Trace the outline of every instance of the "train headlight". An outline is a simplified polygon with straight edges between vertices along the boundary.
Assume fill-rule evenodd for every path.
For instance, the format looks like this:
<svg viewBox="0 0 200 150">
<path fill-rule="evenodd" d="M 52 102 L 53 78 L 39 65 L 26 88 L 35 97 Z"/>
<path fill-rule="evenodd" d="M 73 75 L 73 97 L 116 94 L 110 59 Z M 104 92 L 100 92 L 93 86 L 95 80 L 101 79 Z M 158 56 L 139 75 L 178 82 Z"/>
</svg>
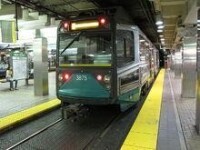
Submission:
<svg viewBox="0 0 200 150">
<path fill-rule="evenodd" d="M 70 29 L 70 22 L 68 21 L 63 21 L 62 24 L 62 29 L 61 27 L 62 31 L 69 31 Z"/>
<path fill-rule="evenodd" d="M 100 84 L 105 88 L 110 91 L 111 87 L 111 77 L 110 73 L 105 73 L 107 74 L 102 73 L 104 74 L 95 74 L 96 79 L 99 83 Z"/>
<path fill-rule="evenodd" d="M 110 83 L 111 77 L 110 75 L 105 75 L 104 78 L 104 82 L 106 83 Z"/>
<path fill-rule="evenodd" d="M 64 79 L 67 81 L 69 79 L 70 75 L 66 73 L 65 75 L 64 73 Z"/>
<path fill-rule="evenodd" d="M 103 75 L 98 74 L 100 75 L 96 75 L 98 76 L 96 77 L 98 81 L 101 81 L 103 77 L 101 76 Z"/>
<path fill-rule="evenodd" d="M 99 21 L 100 24 L 104 25 L 106 23 L 106 19 L 104 18 L 100 18 Z"/>
<path fill-rule="evenodd" d="M 69 28 L 69 23 L 68 22 L 64 22 L 63 25 L 64 28 L 67 29 Z"/>
<path fill-rule="evenodd" d="M 59 74 L 58 77 L 58 81 L 61 82 L 66 82 L 70 80 L 71 74 L 69 73 L 63 72 Z"/>
<path fill-rule="evenodd" d="M 108 74 L 104 76 L 104 82 L 107 89 L 110 90 L 111 88 L 111 76 Z"/>
<path fill-rule="evenodd" d="M 63 77 L 62 74 L 59 74 L 58 77 L 58 79 L 60 82 L 63 81 Z"/>
</svg>

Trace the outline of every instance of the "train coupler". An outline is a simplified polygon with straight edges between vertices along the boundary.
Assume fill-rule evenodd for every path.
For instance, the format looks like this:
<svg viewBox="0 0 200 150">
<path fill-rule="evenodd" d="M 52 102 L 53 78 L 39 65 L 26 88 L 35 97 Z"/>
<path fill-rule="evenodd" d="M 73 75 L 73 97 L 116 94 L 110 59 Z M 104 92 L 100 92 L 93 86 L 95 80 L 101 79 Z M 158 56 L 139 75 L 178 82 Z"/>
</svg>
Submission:
<svg viewBox="0 0 200 150">
<path fill-rule="evenodd" d="M 85 117 L 87 113 L 89 110 L 89 108 L 81 104 L 71 104 L 67 106 L 62 108 L 62 115 L 63 119 L 72 119 L 73 121 L 76 120 L 81 117 Z"/>
</svg>

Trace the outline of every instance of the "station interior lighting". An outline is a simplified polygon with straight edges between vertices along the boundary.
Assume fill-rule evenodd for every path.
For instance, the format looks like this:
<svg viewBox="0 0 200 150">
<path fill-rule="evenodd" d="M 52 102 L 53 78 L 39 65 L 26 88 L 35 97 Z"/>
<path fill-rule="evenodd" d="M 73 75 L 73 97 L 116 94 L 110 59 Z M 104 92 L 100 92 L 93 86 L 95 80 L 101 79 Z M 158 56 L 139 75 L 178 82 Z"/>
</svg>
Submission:
<svg viewBox="0 0 200 150">
<path fill-rule="evenodd" d="M 143 39 L 138 40 L 141 42 L 142 42 L 146 41 Z"/>
<path fill-rule="evenodd" d="M 155 23 L 157 26 L 157 31 L 158 33 L 162 33 L 164 28 L 164 24 L 163 19 L 161 15 L 161 12 L 158 11 L 156 14 L 156 18 L 154 19 L 156 19 L 156 23 Z M 159 35 L 160 39 L 162 45 L 165 45 L 164 39 L 165 40 L 163 35 L 161 34 Z"/>
<path fill-rule="evenodd" d="M 164 31 L 162 29 L 158 29 L 158 30 L 156 31 L 160 33 Z"/>
<path fill-rule="evenodd" d="M 161 38 L 161 41 L 165 41 L 165 39 L 163 38 Z"/>
<path fill-rule="evenodd" d="M 164 27 L 164 25 L 160 25 L 159 24 L 158 29 L 163 29 Z"/>
<path fill-rule="evenodd" d="M 157 12 L 156 17 L 156 25 L 159 25 L 157 26 L 162 25 L 163 25 L 163 20 L 161 16 L 161 13 L 159 12 Z"/>
<path fill-rule="evenodd" d="M 159 20 L 160 21 L 156 21 L 156 25 L 162 25 L 163 23 L 163 21 Z"/>
</svg>

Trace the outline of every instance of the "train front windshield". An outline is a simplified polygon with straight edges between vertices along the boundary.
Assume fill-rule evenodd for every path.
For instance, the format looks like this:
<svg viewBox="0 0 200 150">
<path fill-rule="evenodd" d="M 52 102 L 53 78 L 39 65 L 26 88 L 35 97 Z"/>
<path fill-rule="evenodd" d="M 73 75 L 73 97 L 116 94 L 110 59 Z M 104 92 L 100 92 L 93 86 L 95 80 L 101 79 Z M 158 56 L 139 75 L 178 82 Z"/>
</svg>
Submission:
<svg viewBox="0 0 200 150">
<path fill-rule="evenodd" d="M 60 66 L 71 65 L 71 66 L 76 65 L 83 65 L 88 66 L 86 65 L 92 66 L 92 65 L 96 66 L 100 66 L 104 65 L 107 66 L 111 66 L 112 58 L 112 50 L 111 33 L 109 32 L 104 32 L 80 31 L 82 32 L 70 33 L 61 33 L 59 36 L 58 48 L 59 50 L 59 64 Z"/>
</svg>

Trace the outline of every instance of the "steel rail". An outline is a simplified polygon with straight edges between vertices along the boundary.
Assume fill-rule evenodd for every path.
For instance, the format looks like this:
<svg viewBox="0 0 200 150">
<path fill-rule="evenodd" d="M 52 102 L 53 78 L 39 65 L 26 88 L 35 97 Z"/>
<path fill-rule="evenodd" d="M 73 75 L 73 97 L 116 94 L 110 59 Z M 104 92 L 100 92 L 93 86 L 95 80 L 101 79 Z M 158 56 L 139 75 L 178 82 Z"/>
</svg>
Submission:
<svg viewBox="0 0 200 150">
<path fill-rule="evenodd" d="M 56 121 L 43 128 L 32 134 L 26 138 L 20 141 L 6 149 L 7 150 L 11 150 L 15 148 L 25 142 L 39 134 L 43 132 L 49 128 L 53 126 L 64 119 L 61 118 Z"/>
</svg>

